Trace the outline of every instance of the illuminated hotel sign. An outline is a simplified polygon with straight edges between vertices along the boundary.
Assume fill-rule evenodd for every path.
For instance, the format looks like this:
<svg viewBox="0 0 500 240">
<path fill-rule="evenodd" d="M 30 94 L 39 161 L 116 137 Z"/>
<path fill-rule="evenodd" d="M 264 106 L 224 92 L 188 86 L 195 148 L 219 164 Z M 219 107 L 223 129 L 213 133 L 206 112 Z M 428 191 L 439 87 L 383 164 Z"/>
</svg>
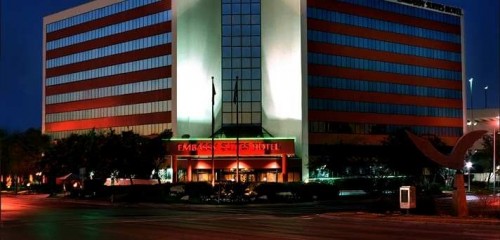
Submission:
<svg viewBox="0 0 500 240">
<path fill-rule="evenodd" d="M 214 144 L 214 154 L 218 156 L 232 156 L 236 155 L 236 149 L 239 144 L 239 155 L 244 156 L 263 156 L 268 155 L 295 154 L 294 143 L 294 139 L 276 138 L 243 138 L 245 139 L 240 139 L 238 145 L 236 139 L 215 139 Z M 211 139 L 172 139 L 169 144 L 169 149 L 172 155 L 187 155 L 210 156 L 212 152 L 212 144 Z"/>
<path fill-rule="evenodd" d="M 387 1 L 401 3 L 405 4 L 432 10 L 446 13 L 458 16 L 462 16 L 462 10 L 459 8 L 448 6 L 442 4 L 434 3 L 429 1 L 421 0 L 385 0 Z"/>
</svg>

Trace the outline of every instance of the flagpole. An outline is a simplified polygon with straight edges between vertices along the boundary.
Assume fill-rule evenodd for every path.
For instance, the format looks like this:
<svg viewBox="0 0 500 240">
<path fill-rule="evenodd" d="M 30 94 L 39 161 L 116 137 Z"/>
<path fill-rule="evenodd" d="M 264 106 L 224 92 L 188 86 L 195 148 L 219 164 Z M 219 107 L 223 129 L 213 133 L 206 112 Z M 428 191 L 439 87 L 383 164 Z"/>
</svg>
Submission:
<svg viewBox="0 0 500 240">
<path fill-rule="evenodd" d="M 237 75 L 236 78 L 235 90 L 236 110 L 236 160 L 237 164 L 236 169 L 236 182 L 238 183 L 240 182 L 239 171 L 239 102 L 238 91 L 239 91 L 238 87 L 238 83 L 239 79 Z"/>
<path fill-rule="evenodd" d="M 214 108 L 215 98 L 214 100 L 216 93 L 214 83 L 214 78 L 213 76 L 211 77 L 212 83 L 212 107 L 211 112 L 212 116 L 211 133 L 211 154 L 212 170 L 211 175 L 212 173 L 212 186 L 215 186 L 215 173 L 214 154 L 214 147 L 215 149 L 214 140 L 214 124 L 215 126 L 214 119 Z"/>
</svg>

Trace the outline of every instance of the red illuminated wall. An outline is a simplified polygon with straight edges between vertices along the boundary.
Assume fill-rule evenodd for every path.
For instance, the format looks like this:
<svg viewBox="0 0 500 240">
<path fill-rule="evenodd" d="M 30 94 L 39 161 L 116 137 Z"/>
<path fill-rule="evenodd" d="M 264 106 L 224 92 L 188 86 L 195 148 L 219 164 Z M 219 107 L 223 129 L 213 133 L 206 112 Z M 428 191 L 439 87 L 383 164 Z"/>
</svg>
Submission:
<svg viewBox="0 0 500 240">
<path fill-rule="evenodd" d="M 153 124 L 167 124 L 172 122 L 171 111 L 131 115 L 104 117 L 100 118 L 53 122 L 46 122 L 44 128 L 46 133 L 52 133 L 99 128 L 106 129 L 117 127 L 123 127 Z M 139 82 L 172 77 L 171 66 L 162 67 L 121 74 L 49 86 L 44 86 L 45 97 L 54 95 Z M 173 99 L 171 89 L 152 91 L 98 98 L 52 104 L 45 104 L 44 109 L 44 114 L 60 113 L 101 108 L 169 100 Z M 53 68 L 45 69 L 45 78 L 53 77 L 130 62 L 172 54 L 171 42 L 163 45 L 122 53 Z M 47 60 L 120 43 L 171 32 L 172 26 L 171 21 L 157 24 L 67 46 L 47 51 L 45 55 Z M 142 17 L 171 9 L 171 0 L 162 0 L 162 1 L 108 16 L 102 18 L 48 33 L 45 37 L 47 42 Z"/>
<path fill-rule="evenodd" d="M 310 122 L 335 122 L 363 124 L 378 124 L 412 126 L 445 127 L 461 128 L 463 124 L 462 118 L 427 117 L 423 116 L 399 115 L 393 115 L 364 112 L 346 112 L 309 110 L 308 117 Z M 364 103 L 399 104 L 430 107 L 442 107 L 458 109 L 462 109 L 462 99 L 456 99 L 416 96 L 410 96 L 388 93 L 359 91 L 343 89 L 308 87 L 308 98 L 366 102 Z M 458 62 L 407 55 L 319 42 L 308 40 L 307 45 L 308 53 L 318 53 L 362 59 L 455 71 L 462 72 L 462 63 Z M 314 64 L 308 63 L 308 75 L 360 80 L 365 81 L 413 85 L 462 91 L 462 81 L 451 81 L 427 77 L 406 75 L 386 72 L 381 72 Z M 324 21 L 311 18 L 307 18 L 307 29 L 344 35 L 353 36 L 434 49 L 461 53 L 461 45 L 447 42 L 428 39 L 362 27 Z M 308 0 L 306 6 L 375 19 L 403 24 L 443 32 L 461 34 L 461 25 L 455 25 L 403 15 L 339 1 Z M 340 133 L 318 132 L 309 132 L 309 144 L 315 144 L 336 143 L 340 142 L 349 143 L 358 143 L 379 144 L 384 137 L 380 135 L 361 135 Z M 457 137 L 441 136 L 445 142 L 452 144 L 456 141 Z"/>
</svg>

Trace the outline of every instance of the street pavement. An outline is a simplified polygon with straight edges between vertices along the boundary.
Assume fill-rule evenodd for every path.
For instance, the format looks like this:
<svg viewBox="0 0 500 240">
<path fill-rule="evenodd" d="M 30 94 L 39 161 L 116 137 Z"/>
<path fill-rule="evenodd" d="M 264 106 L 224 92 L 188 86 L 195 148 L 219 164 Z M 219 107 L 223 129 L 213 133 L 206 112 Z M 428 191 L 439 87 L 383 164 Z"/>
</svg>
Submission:
<svg viewBox="0 0 500 240">
<path fill-rule="evenodd" d="M 500 239 L 500 220 L 474 217 L 460 218 L 449 216 L 429 216 L 394 213 L 379 214 L 362 211 L 346 211 L 341 207 L 325 203 L 275 204 L 219 205 L 124 203 L 112 204 L 107 201 L 96 201 L 50 198 L 46 195 L 8 196 L 2 195 L 1 240 L 19 239 L 69 239 L 73 240 L 82 239 L 138 239 L 142 240 L 151 239 L 454 239 Z"/>
</svg>

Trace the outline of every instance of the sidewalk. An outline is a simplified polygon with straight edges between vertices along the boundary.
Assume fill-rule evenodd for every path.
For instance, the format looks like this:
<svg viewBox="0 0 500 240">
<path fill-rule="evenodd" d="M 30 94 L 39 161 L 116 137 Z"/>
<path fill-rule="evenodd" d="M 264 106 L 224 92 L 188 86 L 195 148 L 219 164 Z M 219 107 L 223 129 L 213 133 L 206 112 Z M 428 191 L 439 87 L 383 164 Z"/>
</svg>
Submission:
<svg viewBox="0 0 500 240">
<path fill-rule="evenodd" d="M 327 218 L 346 218 L 365 220 L 369 219 L 395 222 L 408 221 L 414 222 L 437 223 L 444 223 L 467 224 L 479 224 L 496 225 L 500 227 L 500 219 L 487 218 L 473 217 L 465 217 L 443 216 L 420 215 L 404 214 L 382 214 L 363 212 L 336 212 L 334 213 L 327 213 L 321 214 Z"/>
</svg>

